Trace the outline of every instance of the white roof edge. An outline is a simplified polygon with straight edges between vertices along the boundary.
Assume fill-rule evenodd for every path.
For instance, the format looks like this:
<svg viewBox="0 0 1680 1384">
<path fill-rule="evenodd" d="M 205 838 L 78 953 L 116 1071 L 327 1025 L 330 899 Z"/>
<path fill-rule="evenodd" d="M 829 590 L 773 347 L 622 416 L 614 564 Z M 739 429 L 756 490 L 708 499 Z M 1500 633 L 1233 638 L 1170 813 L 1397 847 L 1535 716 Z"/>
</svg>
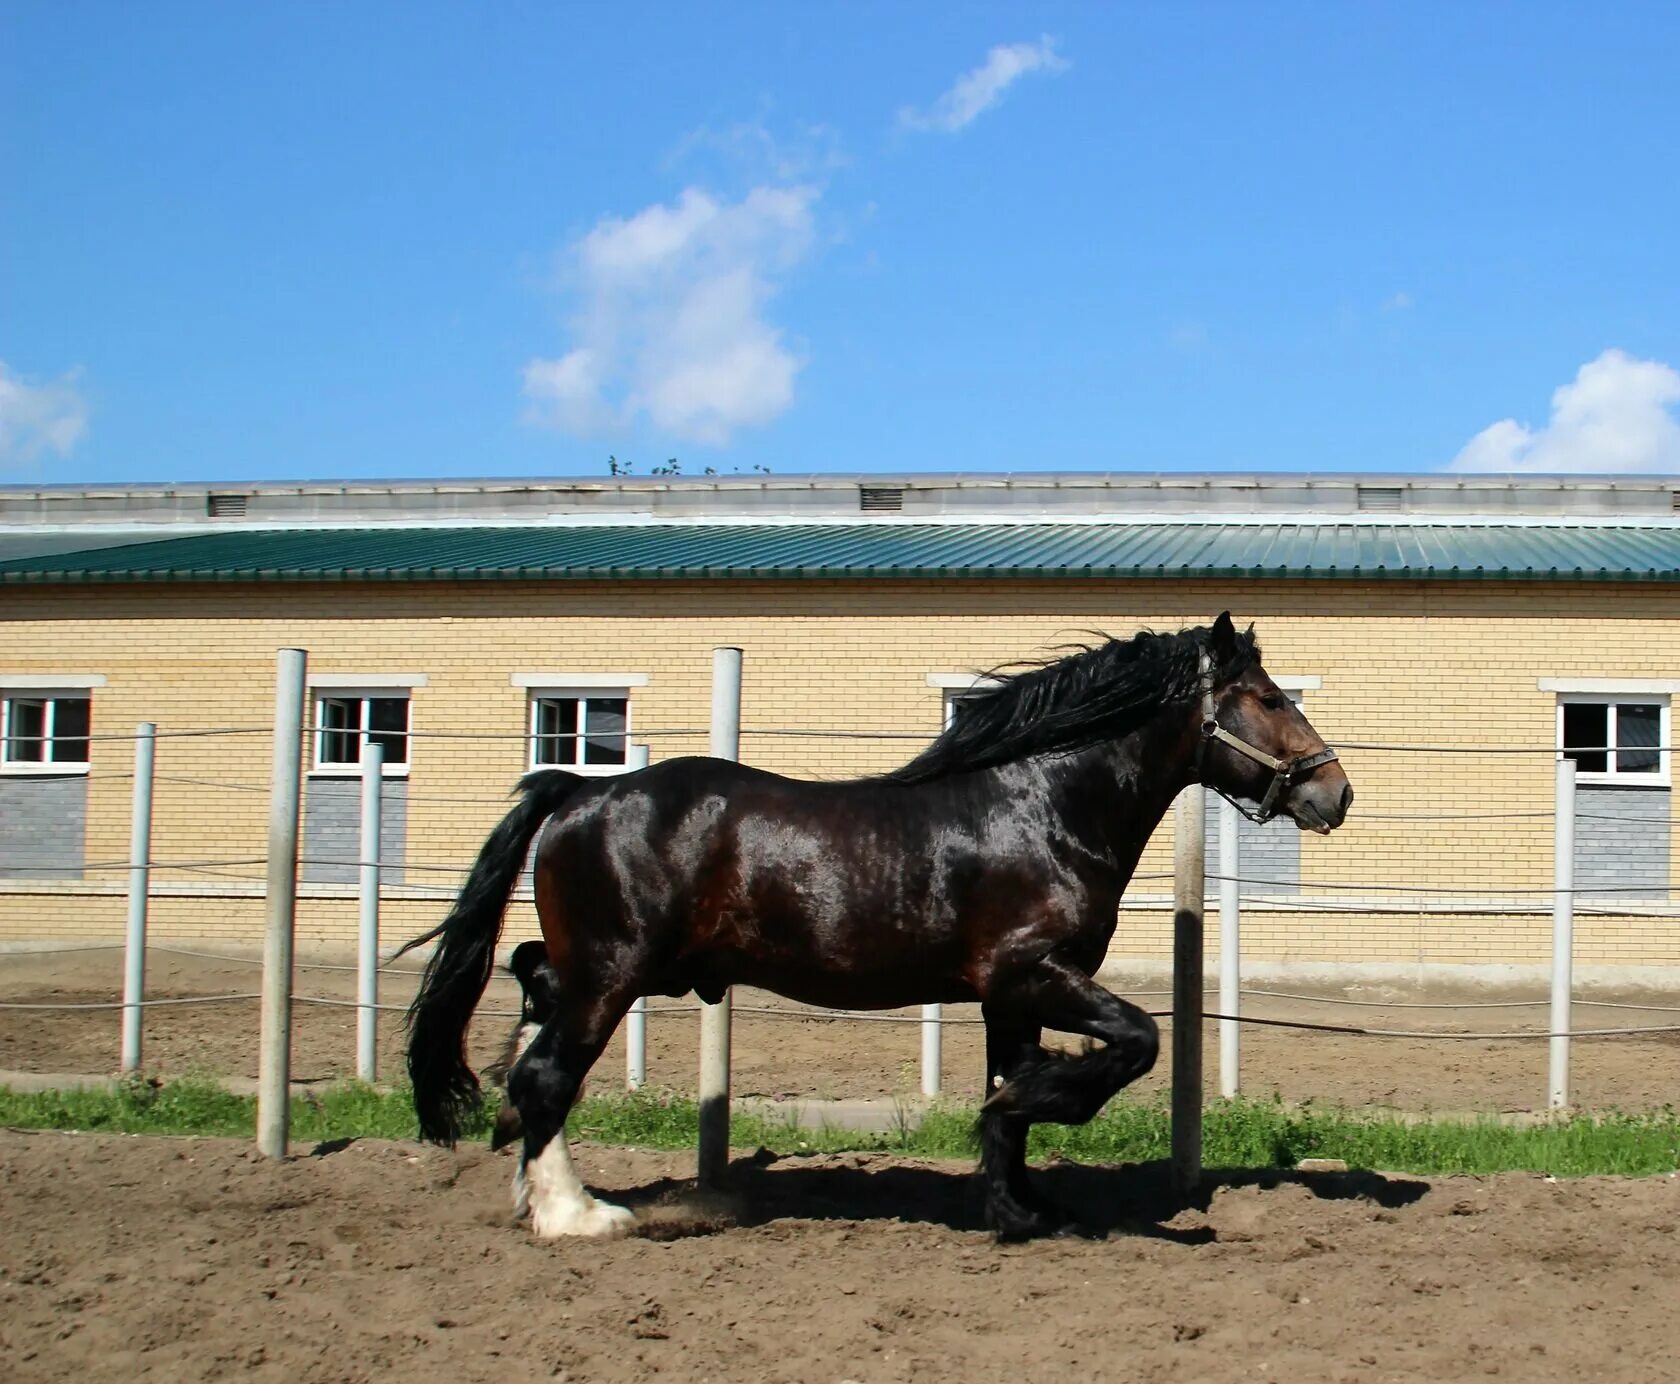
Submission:
<svg viewBox="0 0 1680 1384">
<path fill-rule="evenodd" d="M 185 524 L 167 522 L 120 524 L 0 524 L 0 534 L 81 535 L 89 540 L 86 550 L 96 549 L 99 535 L 153 535 L 160 539 L 234 532 L 269 532 L 587 528 L 738 528 L 1117 527 L 1148 528 L 1204 526 L 1241 527 L 1458 528 L 1680 531 L 1680 514 L 1576 516 L 1497 514 L 1211 513 L 1081 514 L 998 512 L 967 514 L 660 515 L 632 513 L 373 520 L 223 521 Z"/>
<path fill-rule="evenodd" d="M 720 475 L 638 476 L 591 475 L 308 479 L 201 479 L 181 481 L 46 484 L 0 483 L 0 496 L 89 497 L 230 494 L 420 494 L 548 491 L 637 492 L 843 489 L 857 486 L 935 489 L 1024 488 L 1028 487 L 1190 489 L 1237 487 L 1264 489 L 1344 489 L 1362 487 L 1460 491 L 1528 489 L 1571 490 L 1657 490 L 1680 486 L 1680 472 L 1617 472 L 1287 471 L 1243 469 L 1176 471 L 1141 468 L 1076 471 L 1015 469 L 990 472 L 937 470 L 777 472 Z"/>
<path fill-rule="evenodd" d="M 1537 686 L 1539 691 L 1566 694 L 1604 695 L 1609 694 L 1646 695 L 1660 696 L 1680 694 L 1680 678 L 1675 679 L 1584 677 L 1539 678 Z"/>
<path fill-rule="evenodd" d="M 515 672 L 510 675 L 510 685 L 515 688 L 534 689 L 610 689 L 648 686 L 651 677 L 647 673 L 555 672 Z"/>
<path fill-rule="evenodd" d="M 34 691 L 57 690 L 91 690 L 107 686 L 108 680 L 104 674 L 79 674 L 49 673 L 11 674 L 0 670 L 0 690 L 25 690 Z"/>
<path fill-rule="evenodd" d="M 935 672 L 926 674 L 926 682 L 929 687 L 944 690 L 966 690 L 981 689 L 1000 685 L 998 679 L 975 673 L 945 672 Z"/>
<path fill-rule="evenodd" d="M 429 684 L 429 675 L 422 673 L 356 673 L 312 672 L 307 675 L 308 687 L 325 690 L 398 689 L 426 688 Z"/>
</svg>

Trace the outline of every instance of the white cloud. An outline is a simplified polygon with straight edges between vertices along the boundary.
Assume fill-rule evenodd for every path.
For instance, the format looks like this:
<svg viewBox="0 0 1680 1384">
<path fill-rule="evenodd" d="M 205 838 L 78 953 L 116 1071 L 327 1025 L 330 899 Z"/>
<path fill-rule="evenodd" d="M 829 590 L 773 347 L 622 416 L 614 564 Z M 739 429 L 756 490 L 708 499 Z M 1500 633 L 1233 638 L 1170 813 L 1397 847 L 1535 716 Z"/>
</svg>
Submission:
<svg viewBox="0 0 1680 1384">
<path fill-rule="evenodd" d="M 813 242 L 815 188 L 762 186 L 733 203 L 691 186 L 672 204 L 655 204 L 628 218 L 606 217 L 564 251 L 565 270 L 581 302 L 570 324 L 572 347 L 563 357 L 529 361 L 523 373 L 529 420 L 581 435 L 602 433 L 645 416 L 658 430 L 683 439 L 721 447 L 738 428 L 767 424 L 792 405 L 795 377 L 803 363 L 764 313 L 782 278 L 804 258 Z"/>
<path fill-rule="evenodd" d="M 1611 348 L 1581 367 L 1573 382 L 1559 386 L 1553 393 L 1551 419 L 1539 429 L 1509 418 L 1494 423 L 1472 438 L 1450 465 L 1457 471 L 1589 472 L 1611 473 L 1680 472 L 1680 420 L 1674 411 L 1680 403 L 1680 372 L 1660 361 L 1637 359 Z"/>
<path fill-rule="evenodd" d="M 0 466 L 30 465 L 48 451 L 61 458 L 68 456 L 87 429 L 87 405 L 75 385 L 76 371 L 51 381 L 33 385 L 0 361 Z"/>
<path fill-rule="evenodd" d="M 684 134 L 662 163 L 667 170 L 698 164 L 703 170 L 721 173 L 734 184 L 767 180 L 786 185 L 822 177 L 849 164 L 836 129 L 823 123 L 800 124 L 789 134 L 774 134 L 763 117 L 720 126 L 702 125 Z M 688 175 L 703 179 L 705 171 Z"/>
<path fill-rule="evenodd" d="M 911 129 L 954 133 L 963 129 L 982 113 L 999 102 L 1009 87 L 1021 77 L 1036 71 L 1059 74 L 1070 65 L 1056 51 L 1055 40 L 1044 35 L 1038 42 L 994 46 L 980 66 L 964 74 L 925 111 L 906 106 L 898 112 L 899 125 Z"/>
<path fill-rule="evenodd" d="M 1414 304 L 1414 300 L 1411 294 L 1405 291 L 1398 291 L 1382 301 L 1381 305 L 1382 311 L 1389 312 L 1409 310 Z"/>
</svg>

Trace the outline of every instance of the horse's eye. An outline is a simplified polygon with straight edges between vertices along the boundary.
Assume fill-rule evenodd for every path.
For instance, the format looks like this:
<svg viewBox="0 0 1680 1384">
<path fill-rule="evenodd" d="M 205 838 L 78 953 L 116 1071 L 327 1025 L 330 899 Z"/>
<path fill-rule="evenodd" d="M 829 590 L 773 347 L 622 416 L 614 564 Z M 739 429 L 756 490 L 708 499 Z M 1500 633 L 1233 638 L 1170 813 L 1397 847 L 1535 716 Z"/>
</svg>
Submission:
<svg viewBox="0 0 1680 1384">
<path fill-rule="evenodd" d="M 1279 693 L 1271 692 L 1263 695 L 1261 699 L 1262 704 L 1267 710 L 1274 711 L 1282 710 L 1285 704 L 1285 698 Z"/>
</svg>

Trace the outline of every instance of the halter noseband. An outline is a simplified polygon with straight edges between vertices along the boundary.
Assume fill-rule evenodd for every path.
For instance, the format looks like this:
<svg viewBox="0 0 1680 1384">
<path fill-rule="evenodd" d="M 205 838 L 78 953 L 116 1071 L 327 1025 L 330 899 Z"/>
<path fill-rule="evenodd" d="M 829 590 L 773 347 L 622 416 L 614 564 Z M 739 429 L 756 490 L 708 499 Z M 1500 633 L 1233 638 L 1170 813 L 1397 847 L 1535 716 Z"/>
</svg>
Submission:
<svg viewBox="0 0 1680 1384">
<path fill-rule="evenodd" d="M 1204 648 L 1200 656 L 1200 686 L 1202 705 L 1201 733 L 1196 752 L 1196 769 L 1198 780 L 1211 787 L 1251 821 L 1264 824 L 1276 815 L 1276 805 L 1281 795 L 1299 779 L 1324 764 L 1338 760 L 1337 752 L 1328 747 L 1320 751 L 1286 760 L 1279 759 L 1246 742 L 1218 725 L 1215 714 L 1213 670 L 1209 655 Z M 1273 772 L 1273 778 L 1257 810 L 1251 810 L 1216 786 L 1207 784 L 1202 772 L 1205 754 L 1209 741 L 1218 741 Z"/>
</svg>

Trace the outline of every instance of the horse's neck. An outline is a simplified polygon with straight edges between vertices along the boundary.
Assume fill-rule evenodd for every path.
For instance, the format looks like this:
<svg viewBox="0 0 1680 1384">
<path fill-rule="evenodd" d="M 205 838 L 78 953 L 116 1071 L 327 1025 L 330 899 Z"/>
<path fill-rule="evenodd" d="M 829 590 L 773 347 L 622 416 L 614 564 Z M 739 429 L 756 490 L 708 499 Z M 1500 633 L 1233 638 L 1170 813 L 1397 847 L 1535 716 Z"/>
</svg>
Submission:
<svg viewBox="0 0 1680 1384">
<path fill-rule="evenodd" d="M 1083 821 L 1085 832 L 1093 833 L 1127 875 L 1179 792 L 1194 779 L 1194 739 L 1180 734 L 1175 726 L 1158 724 L 1147 726 L 1115 743 L 1097 746 L 1064 760 L 1058 778 L 1057 795 L 1062 801 L 1065 816 Z"/>
</svg>

